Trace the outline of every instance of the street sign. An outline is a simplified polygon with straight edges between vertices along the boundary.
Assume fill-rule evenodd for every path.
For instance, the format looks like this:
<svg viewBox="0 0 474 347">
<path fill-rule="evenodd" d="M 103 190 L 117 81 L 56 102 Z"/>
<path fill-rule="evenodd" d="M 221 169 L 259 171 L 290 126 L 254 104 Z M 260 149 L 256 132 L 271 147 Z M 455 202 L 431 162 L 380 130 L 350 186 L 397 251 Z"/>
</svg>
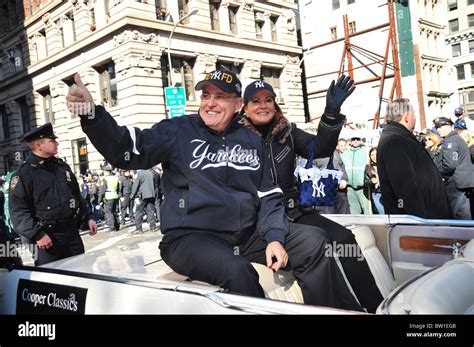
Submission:
<svg viewBox="0 0 474 347">
<path fill-rule="evenodd" d="M 185 111 L 184 107 L 173 107 L 169 108 L 169 117 L 172 118 L 184 115 L 185 113 Z"/>
<path fill-rule="evenodd" d="M 185 88 L 181 87 L 166 87 L 165 90 L 165 95 L 166 105 L 168 108 L 175 107 L 182 107 L 186 106 L 186 99 Z"/>
</svg>

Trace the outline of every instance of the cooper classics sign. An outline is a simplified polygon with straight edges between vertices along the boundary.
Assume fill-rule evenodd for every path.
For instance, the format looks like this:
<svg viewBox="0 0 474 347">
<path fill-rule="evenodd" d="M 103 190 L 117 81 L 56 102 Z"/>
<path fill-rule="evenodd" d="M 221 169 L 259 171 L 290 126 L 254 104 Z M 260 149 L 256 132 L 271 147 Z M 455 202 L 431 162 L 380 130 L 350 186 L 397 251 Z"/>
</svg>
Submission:
<svg viewBox="0 0 474 347">
<path fill-rule="evenodd" d="M 75 287 L 23 279 L 20 279 L 17 290 L 16 311 L 17 314 L 84 314 L 87 294 L 87 288 Z"/>
</svg>

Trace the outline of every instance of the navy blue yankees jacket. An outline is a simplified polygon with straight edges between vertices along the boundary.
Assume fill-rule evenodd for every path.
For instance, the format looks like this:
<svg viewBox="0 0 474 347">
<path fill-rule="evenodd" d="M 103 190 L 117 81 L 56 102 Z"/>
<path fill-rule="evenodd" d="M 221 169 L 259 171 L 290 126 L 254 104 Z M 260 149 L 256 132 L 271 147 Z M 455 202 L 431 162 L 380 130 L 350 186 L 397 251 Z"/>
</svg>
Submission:
<svg viewBox="0 0 474 347">
<path fill-rule="evenodd" d="M 82 128 L 98 151 L 114 166 L 124 169 L 147 169 L 162 162 L 163 172 L 161 186 L 165 199 L 161 206 L 161 228 L 163 233 L 178 230 L 193 229 L 232 234 L 237 241 L 242 236 L 257 229 L 267 242 L 280 241 L 283 245 L 288 229 L 288 224 L 282 201 L 282 191 L 273 181 L 270 168 L 270 161 L 261 138 L 240 124 L 237 115 L 224 132 L 217 133 L 207 127 L 198 114 L 184 116 L 161 121 L 149 129 L 141 130 L 135 127 L 119 126 L 106 110 L 101 106 L 96 106 L 94 117 L 81 117 Z"/>
</svg>

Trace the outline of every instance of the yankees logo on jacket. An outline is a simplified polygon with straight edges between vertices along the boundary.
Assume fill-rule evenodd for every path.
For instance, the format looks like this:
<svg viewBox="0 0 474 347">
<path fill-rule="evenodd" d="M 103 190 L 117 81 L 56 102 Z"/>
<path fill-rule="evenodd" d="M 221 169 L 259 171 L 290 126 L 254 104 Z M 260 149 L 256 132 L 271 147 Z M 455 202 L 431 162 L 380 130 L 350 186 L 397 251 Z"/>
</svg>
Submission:
<svg viewBox="0 0 474 347">
<path fill-rule="evenodd" d="M 119 126 L 103 107 L 96 106 L 95 119 L 82 118 L 81 123 L 84 131 L 101 154 L 114 166 L 125 169 L 146 169 L 162 162 L 163 172 L 161 187 L 165 198 L 161 208 L 162 221 L 161 226 L 163 233 L 175 229 L 197 229 L 218 231 L 234 234 L 236 239 L 243 234 L 257 229 L 267 241 L 279 240 L 283 243 L 288 229 L 288 224 L 284 212 L 281 189 L 273 183 L 269 160 L 264 144 L 259 137 L 240 124 L 238 117 L 234 118 L 228 127 L 224 132 L 218 133 L 206 127 L 198 114 L 184 116 L 161 121 L 150 129 L 141 130 L 131 127 Z"/>
</svg>

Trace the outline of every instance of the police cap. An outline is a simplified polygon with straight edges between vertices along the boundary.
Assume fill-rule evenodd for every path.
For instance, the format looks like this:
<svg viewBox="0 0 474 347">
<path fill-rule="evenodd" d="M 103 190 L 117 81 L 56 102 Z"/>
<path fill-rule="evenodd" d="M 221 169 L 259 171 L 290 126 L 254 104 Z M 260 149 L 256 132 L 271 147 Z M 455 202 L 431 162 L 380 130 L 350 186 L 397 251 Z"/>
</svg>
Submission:
<svg viewBox="0 0 474 347">
<path fill-rule="evenodd" d="M 461 107 L 459 107 L 455 109 L 454 114 L 457 116 L 459 116 L 463 114 L 464 113 L 464 109 Z"/>
<path fill-rule="evenodd" d="M 438 128 L 444 125 L 453 125 L 453 123 L 449 118 L 445 117 L 438 117 L 433 120 L 435 128 Z"/>
<path fill-rule="evenodd" d="M 40 139 L 47 138 L 51 139 L 55 139 L 58 137 L 53 133 L 53 128 L 51 123 L 47 123 L 37 128 L 34 128 L 24 135 L 23 140 L 27 142 L 29 142 Z"/>
</svg>

